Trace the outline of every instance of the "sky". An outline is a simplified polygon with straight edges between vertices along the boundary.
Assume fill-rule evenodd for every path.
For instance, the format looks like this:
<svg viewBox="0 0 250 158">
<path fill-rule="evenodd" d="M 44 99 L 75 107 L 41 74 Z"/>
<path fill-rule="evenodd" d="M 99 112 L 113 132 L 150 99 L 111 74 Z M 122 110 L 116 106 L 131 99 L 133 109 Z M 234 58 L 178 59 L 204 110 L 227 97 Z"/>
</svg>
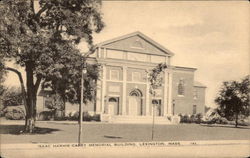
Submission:
<svg viewBox="0 0 250 158">
<path fill-rule="evenodd" d="M 206 93 L 206 106 L 215 107 L 214 100 L 223 81 L 232 80 L 239 80 L 249 74 L 249 66 L 250 35 L 249 31 L 250 25 L 249 21 L 250 17 L 249 3 L 242 1 L 221 1 L 217 2 L 213 1 L 195 1 L 193 2 L 177 1 L 103 1 L 102 10 L 104 20 L 106 27 L 98 34 L 94 34 L 94 43 L 97 43 L 130 33 L 139 31 L 170 50 L 175 54 L 172 60 L 172 65 L 179 66 L 193 67 L 198 69 L 195 73 L 195 79 L 207 86 Z M 18 80 L 12 73 L 8 76 L 11 80 L 6 80 L 6 85 L 18 84 Z"/>
</svg>

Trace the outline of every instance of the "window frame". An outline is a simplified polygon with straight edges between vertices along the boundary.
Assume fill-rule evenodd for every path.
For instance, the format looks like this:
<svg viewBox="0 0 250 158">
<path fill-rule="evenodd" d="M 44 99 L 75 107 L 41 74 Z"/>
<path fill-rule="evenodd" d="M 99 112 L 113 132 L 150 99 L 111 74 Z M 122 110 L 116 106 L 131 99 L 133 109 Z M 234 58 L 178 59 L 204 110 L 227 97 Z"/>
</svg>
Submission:
<svg viewBox="0 0 250 158">
<path fill-rule="evenodd" d="M 177 92 L 178 96 L 183 97 L 185 96 L 185 84 L 184 79 L 180 79 L 177 86 Z M 180 87 L 181 86 L 183 87 Z M 181 88 L 183 89 L 180 89 Z M 180 94 L 180 92 L 181 92 L 181 93 Z"/>
</svg>

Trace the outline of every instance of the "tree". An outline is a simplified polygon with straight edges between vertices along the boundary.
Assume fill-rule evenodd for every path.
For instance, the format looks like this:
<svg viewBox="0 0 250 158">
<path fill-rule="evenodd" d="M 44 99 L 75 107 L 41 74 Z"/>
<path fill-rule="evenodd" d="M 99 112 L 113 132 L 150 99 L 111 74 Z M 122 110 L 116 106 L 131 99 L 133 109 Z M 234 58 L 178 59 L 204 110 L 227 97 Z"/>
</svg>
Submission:
<svg viewBox="0 0 250 158">
<path fill-rule="evenodd" d="M 25 127 L 25 131 L 34 132 L 36 113 L 36 98 L 37 92 L 42 80 L 46 78 L 47 74 L 53 72 L 60 77 L 60 74 L 56 70 L 68 65 L 58 65 L 57 62 L 66 53 L 71 53 L 76 56 L 80 56 L 80 53 L 76 46 L 83 39 L 89 46 L 89 52 L 85 53 L 85 57 L 94 52 L 92 37 L 93 32 L 99 33 L 102 29 L 104 25 L 100 11 L 101 1 L 97 0 L 40 0 L 36 3 L 32 0 L 1 0 L 0 5 L 0 51 L 3 55 L 4 61 L 12 61 L 25 69 L 26 75 L 26 88 L 24 85 L 22 74 L 16 69 L 8 67 L 4 69 L 14 72 L 18 75 L 21 85 L 22 93 L 24 98 L 24 103 L 26 112 Z M 71 60 L 71 57 L 66 60 Z"/>
<path fill-rule="evenodd" d="M 58 72 L 59 70 L 59 76 L 54 73 L 52 73 L 48 74 L 42 84 L 43 89 L 44 88 L 48 88 L 48 87 L 52 90 L 52 94 L 54 95 L 58 95 L 58 97 L 63 103 L 62 107 L 65 107 L 65 102 L 75 103 L 79 103 L 80 101 L 80 93 L 81 87 L 79 86 L 81 81 L 81 58 L 75 58 L 75 60 L 70 61 L 75 63 L 67 63 L 68 66 L 66 68 L 65 66 L 61 69 L 57 69 Z M 87 64 L 87 72 L 88 72 L 85 78 L 84 79 L 84 95 L 83 99 L 84 103 L 87 103 L 87 101 L 92 101 L 95 99 L 95 95 L 96 89 L 97 84 L 96 84 L 99 77 L 99 65 L 97 64 Z M 65 108 L 60 108 L 63 109 Z"/>
<path fill-rule="evenodd" d="M 156 95 L 156 89 L 157 89 L 162 86 L 163 78 L 162 79 L 162 74 L 167 67 L 168 66 L 164 63 L 162 63 L 158 64 L 155 68 L 153 68 L 149 74 L 148 78 L 150 85 L 149 92 L 154 98 Z M 155 106 L 156 102 L 154 100 L 153 105 L 153 114 L 152 131 L 152 141 L 154 137 L 154 125 L 155 121 L 154 123 L 155 115 Z"/>
<path fill-rule="evenodd" d="M 238 125 L 238 120 L 240 116 L 244 117 L 249 116 L 249 76 L 247 76 L 239 82 L 237 81 L 229 81 L 223 82 L 223 84 L 219 92 L 219 96 L 215 99 L 215 102 L 219 105 L 218 110 L 219 114 L 224 117 L 225 117 L 229 120 L 235 120 L 235 127 L 239 126 Z"/>
</svg>

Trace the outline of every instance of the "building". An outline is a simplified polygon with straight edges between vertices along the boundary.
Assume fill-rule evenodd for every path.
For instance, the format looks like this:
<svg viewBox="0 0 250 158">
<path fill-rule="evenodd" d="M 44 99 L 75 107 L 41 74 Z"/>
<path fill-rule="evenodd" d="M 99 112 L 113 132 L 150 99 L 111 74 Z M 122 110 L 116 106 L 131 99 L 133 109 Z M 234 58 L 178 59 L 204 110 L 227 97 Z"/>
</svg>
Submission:
<svg viewBox="0 0 250 158">
<path fill-rule="evenodd" d="M 88 60 L 90 61 L 94 59 L 102 66 L 101 78 L 98 82 L 98 86 L 96 96 L 96 102 L 87 104 L 84 108 L 91 114 L 101 114 L 101 121 L 123 123 L 151 123 L 152 121 L 153 111 L 154 113 L 156 123 L 161 123 L 166 124 L 178 121 L 177 114 L 195 114 L 200 113 L 204 114 L 205 108 L 205 86 L 198 82 L 194 81 L 195 68 L 183 67 L 175 66 L 171 65 L 171 61 L 174 55 L 172 52 L 162 46 L 140 32 L 136 32 L 113 39 L 97 44 L 98 49 Z M 166 63 L 168 66 L 163 75 L 163 86 L 156 90 L 156 96 L 154 97 L 149 94 L 149 83 L 147 79 L 148 72 L 159 63 Z M 155 105 L 153 110 L 152 102 Z"/>
</svg>

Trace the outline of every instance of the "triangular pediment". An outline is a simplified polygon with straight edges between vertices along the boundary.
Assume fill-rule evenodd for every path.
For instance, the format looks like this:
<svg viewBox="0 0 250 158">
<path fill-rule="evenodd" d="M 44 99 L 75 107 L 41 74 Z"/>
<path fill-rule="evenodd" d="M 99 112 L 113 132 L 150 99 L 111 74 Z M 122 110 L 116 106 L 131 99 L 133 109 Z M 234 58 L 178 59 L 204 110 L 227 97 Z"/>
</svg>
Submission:
<svg viewBox="0 0 250 158">
<path fill-rule="evenodd" d="M 100 43 L 96 46 L 112 49 L 126 51 L 143 53 L 145 54 L 149 54 L 165 56 L 172 56 L 173 54 L 173 53 L 154 41 L 140 32 L 136 32 L 116 38 Z"/>
</svg>

